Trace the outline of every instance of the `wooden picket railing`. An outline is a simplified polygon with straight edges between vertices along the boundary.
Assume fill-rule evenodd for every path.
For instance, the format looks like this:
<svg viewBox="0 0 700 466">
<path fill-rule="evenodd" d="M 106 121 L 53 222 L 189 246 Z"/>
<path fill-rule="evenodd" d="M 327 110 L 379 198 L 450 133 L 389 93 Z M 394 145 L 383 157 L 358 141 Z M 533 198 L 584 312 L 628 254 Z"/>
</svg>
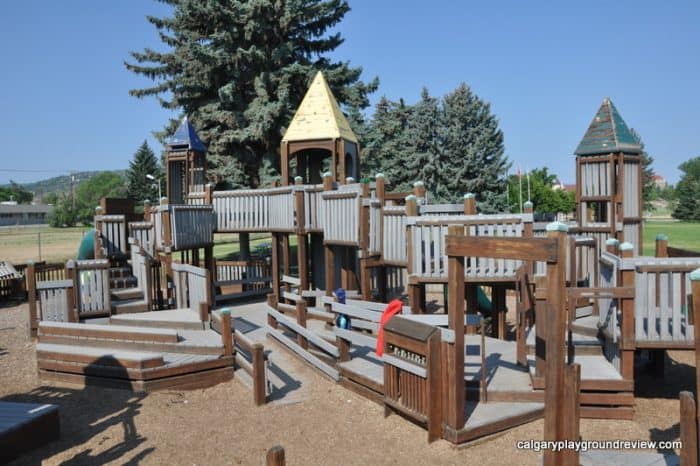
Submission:
<svg viewBox="0 0 700 466">
<path fill-rule="evenodd" d="M 128 227 L 129 233 L 129 237 L 135 239 L 144 251 L 152 257 L 156 254 L 155 245 L 156 243 L 154 233 L 155 235 L 153 223 L 146 221 L 140 222 L 129 222 Z"/>
<path fill-rule="evenodd" d="M 213 245 L 213 235 L 215 228 L 214 210 L 212 205 L 177 205 L 167 204 L 167 199 L 162 199 L 160 205 L 150 209 L 151 223 L 154 227 L 153 236 L 154 250 L 172 251 L 177 250 L 184 250 Z M 146 244 L 150 244 L 150 238 L 141 238 L 146 240 Z M 136 227 L 146 229 L 146 224 Z"/>
<path fill-rule="evenodd" d="M 128 250 L 127 224 L 125 215 L 95 215 L 95 230 L 99 233 L 101 242 L 101 250 L 96 252 L 95 257 L 103 257 L 110 258 L 127 256 Z"/>
<path fill-rule="evenodd" d="M 266 295 L 272 291 L 272 277 L 271 264 L 264 260 L 236 261 L 229 261 L 215 260 L 215 266 L 216 274 L 214 278 L 215 302 L 219 302 L 239 298 L 261 295 Z"/>
<path fill-rule="evenodd" d="M 469 236 L 490 237 L 523 237 L 525 229 L 524 224 L 532 221 L 532 214 L 512 214 L 510 215 L 460 215 L 417 217 L 410 217 L 406 218 L 407 232 L 407 239 L 410 245 L 409 256 L 409 274 L 419 279 L 443 279 L 447 277 L 447 256 L 445 252 L 445 240 L 450 226 L 461 226 L 468 232 Z M 521 264 L 518 260 L 471 257 L 467 262 L 465 273 L 467 277 L 478 277 L 489 278 L 514 276 Z"/>
<path fill-rule="evenodd" d="M 262 189 L 226 191 L 215 191 L 212 195 L 212 200 L 216 221 L 216 232 L 265 232 L 269 231 L 286 232 L 294 232 L 295 224 L 295 210 L 293 188 L 289 187 Z"/>
<path fill-rule="evenodd" d="M 408 259 L 406 237 L 406 210 L 405 206 L 384 206 L 382 213 L 382 223 L 381 227 L 382 235 L 382 251 L 384 263 L 388 265 L 402 266 L 406 267 Z"/>
<path fill-rule="evenodd" d="M 362 205 L 362 199 L 361 192 L 355 189 L 346 188 L 333 191 L 325 191 L 321 193 L 323 214 L 321 226 L 324 234 L 324 243 L 328 244 L 359 247 L 360 245 L 360 217 Z"/>
<path fill-rule="evenodd" d="M 39 281 L 36 285 L 36 289 L 39 296 L 40 310 L 38 318 L 39 321 L 68 322 L 73 322 L 77 321 L 74 311 L 73 302 L 73 280 L 53 280 L 51 281 Z"/>
<path fill-rule="evenodd" d="M 37 283 L 50 281 L 65 280 L 67 277 L 65 263 L 47 263 L 43 262 L 29 262 L 25 269 L 25 283 L 27 294 L 30 326 L 29 324 L 30 337 L 35 337 L 37 332 L 39 316 L 37 304 L 38 295 L 37 290 Z"/>
<path fill-rule="evenodd" d="M 212 304 L 211 293 L 211 284 L 208 270 L 190 265 L 173 262 L 172 267 L 177 309 L 183 310 L 195 313 L 199 317 L 202 322 L 209 322 L 209 310 Z"/>
<path fill-rule="evenodd" d="M 110 264 L 108 259 L 100 259 L 96 260 L 71 260 L 66 263 L 66 277 L 74 282 L 74 303 L 80 319 L 91 317 L 109 316 L 111 313 L 111 301 L 109 275 L 109 270 Z"/>
</svg>

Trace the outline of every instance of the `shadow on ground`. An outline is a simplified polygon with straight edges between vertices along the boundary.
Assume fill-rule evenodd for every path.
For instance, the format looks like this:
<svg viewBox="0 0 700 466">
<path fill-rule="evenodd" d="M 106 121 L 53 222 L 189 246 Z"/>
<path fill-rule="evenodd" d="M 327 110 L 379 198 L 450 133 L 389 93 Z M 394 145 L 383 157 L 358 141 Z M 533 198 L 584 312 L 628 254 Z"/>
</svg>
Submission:
<svg viewBox="0 0 700 466">
<path fill-rule="evenodd" d="M 6 396 L 3 401 L 58 405 L 61 429 L 60 439 L 17 458 L 13 464 L 23 464 L 38 465 L 48 458 L 65 451 L 80 446 L 94 438 L 100 437 L 99 445 L 109 441 L 112 446 L 104 450 L 87 449 L 78 451 L 73 456 L 62 461 L 61 465 L 92 465 L 113 462 L 126 465 L 136 465 L 156 449 L 152 447 L 146 448 L 131 456 L 146 439 L 137 432 L 134 419 L 139 413 L 141 402 L 145 395 L 122 389 L 113 389 L 95 385 L 92 379 L 88 378 L 85 387 L 80 389 L 46 386 L 40 386 L 26 393 Z M 115 379 L 126 379 L 127 370 L 113 358 L 103 357 L 93 362 L 86 368 L 86 372 L 98 373 L 108 367 L 110 375 Z M 114 426 L 121 426 L 120 439 L 116 444 L 107 431 Z"/>
</svg>

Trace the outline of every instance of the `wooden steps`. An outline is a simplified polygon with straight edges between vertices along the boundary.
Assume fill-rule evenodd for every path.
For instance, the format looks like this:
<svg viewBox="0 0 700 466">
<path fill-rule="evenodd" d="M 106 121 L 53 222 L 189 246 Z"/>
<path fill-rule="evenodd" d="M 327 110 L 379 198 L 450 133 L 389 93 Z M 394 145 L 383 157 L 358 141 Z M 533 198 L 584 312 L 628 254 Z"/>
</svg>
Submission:
<svg viewBox="0 0 700 466">
<path fill-rule="evenodd" d="M 118 301 L 134 299 L 143 299 L 143 292 L 138 288 L 126 288 L 124 289 L 112 290 L 111 295 L 112 299 Z"/>
<path fill-rule="evenodd" d="M 4 401 L 0 401 L 0 464 L 5 464 L 24 453 L 40 447 L 50 442 L 58 439 L 60 435 L 59 414 L 57 405 L 47 404 L 17 403 Z"/>
<path fill-rule="evenodd" d="M 129 299 L 112 302 L 111 308 L 112 310 L 112 314 L 123 314 L 142 313 L 147 312 L 150 310 L 147 302 L 142 298 Z"/>
<path fill-rule="evenodd" d="M 225 356 L 221 336 L 211 330 L 202 330 L 201 321 L 199 330 L 112 325 L 69 323 L 41 323 L 39 327 L 38 342 L 36 349 L 39 375 L 42 380 L 85 385 L 95 384 L 103 386 L 145 391 L 176 387 L 180 388 L 209 386 L 233 378 L 233 356 Z"/>
<path fill-rule="evenodd" d="M 199 316 L 187 309 L 176 309 L 174 310 L 156 311 L 141 313 L 112 316 L 110 319 L 110 324 L 155 328 L 165 328 L 178 329 L 201 330 L 205 327 L 200 319 L 199 321 Z"/>
</svg>

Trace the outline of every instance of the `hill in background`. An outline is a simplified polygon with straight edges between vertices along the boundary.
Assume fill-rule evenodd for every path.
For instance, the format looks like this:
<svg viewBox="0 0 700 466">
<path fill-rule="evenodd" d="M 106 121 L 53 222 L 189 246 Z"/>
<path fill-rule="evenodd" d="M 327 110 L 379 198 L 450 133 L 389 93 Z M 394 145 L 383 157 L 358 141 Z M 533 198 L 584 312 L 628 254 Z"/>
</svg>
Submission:
<svg viewBox="0 0 700 466">
<path fill-rule="evenodd" d="M 71 188 L 71 175 L 62 175 L 35 182 L 20 184 L 28 191 L 33 192 L 35 196 L 35 200 L 39 200 L 41 197 L 51 193 L 69 192 Z M 78 172 L 72 173 L 77 183 L 81 183 L 105 171 L 106 170 L 100 171 L 92 171 Z M 111 172 L 124 176 L 126 170 L 112 170 Z"/>
</svg>

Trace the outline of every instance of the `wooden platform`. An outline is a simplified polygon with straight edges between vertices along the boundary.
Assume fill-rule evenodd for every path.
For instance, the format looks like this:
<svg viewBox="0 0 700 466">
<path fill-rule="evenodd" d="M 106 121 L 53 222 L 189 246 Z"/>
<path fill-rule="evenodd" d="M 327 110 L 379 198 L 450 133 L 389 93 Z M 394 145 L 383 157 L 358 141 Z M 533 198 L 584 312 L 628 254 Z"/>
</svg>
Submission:
<svg viewBox="0 0 700 466">
<path fill-rule="evenodd" d="M 201 388 L 231 379 L 233 375 L 233 357 L 225 356 L 221 336 L 212 330 L 201 330 L 194 330 L 171 328 L 141 327 L 134 325 L 139 322 L 155 322 L 165 327 L 174 313 L 170 311 L 162 311 L 167 314 L 148 313 L 141 319 L 135 318 L 140 314 L 130 314 L 129 325 L 66 323 L 61 324 L 41 323 L 39 327 L 37 350 L 37 363 L 41 380 L 82 385 L 96 385 L 140 391 L 149 391 L 167 388 Z M 182 315 L 193 314 L 187 311 L 175 311 Z M 180 320 L 175 327 L 184 321 Z"/>
<path fill-rule="evenodd" d="M 59 414 L 57 405 L 20 403 L 0 401 L 0 463 L 4 464 L 26 452 L 58 439 L 60 434 Z"/>
<path fill-rule="evenodd" d="M 130 326 L 148 327 L 178 329 L 202 330 L 204 327 L 198 315 L 187 309 L 176 309 L 170 310 L 147 312 L 113 316 L 109 319 L 111 324 Z"/>
<path fill-rule="evenodd" d="M 467 402 L 465 406 L 465 413 L 466 419 L 465 426 L 461 429 L 456 431 L 444 425 L 443 437 L 452 443 L 461 444 L 539 419 L 544 415 L 544 403 L 536 402 Z"/>
</svg>

